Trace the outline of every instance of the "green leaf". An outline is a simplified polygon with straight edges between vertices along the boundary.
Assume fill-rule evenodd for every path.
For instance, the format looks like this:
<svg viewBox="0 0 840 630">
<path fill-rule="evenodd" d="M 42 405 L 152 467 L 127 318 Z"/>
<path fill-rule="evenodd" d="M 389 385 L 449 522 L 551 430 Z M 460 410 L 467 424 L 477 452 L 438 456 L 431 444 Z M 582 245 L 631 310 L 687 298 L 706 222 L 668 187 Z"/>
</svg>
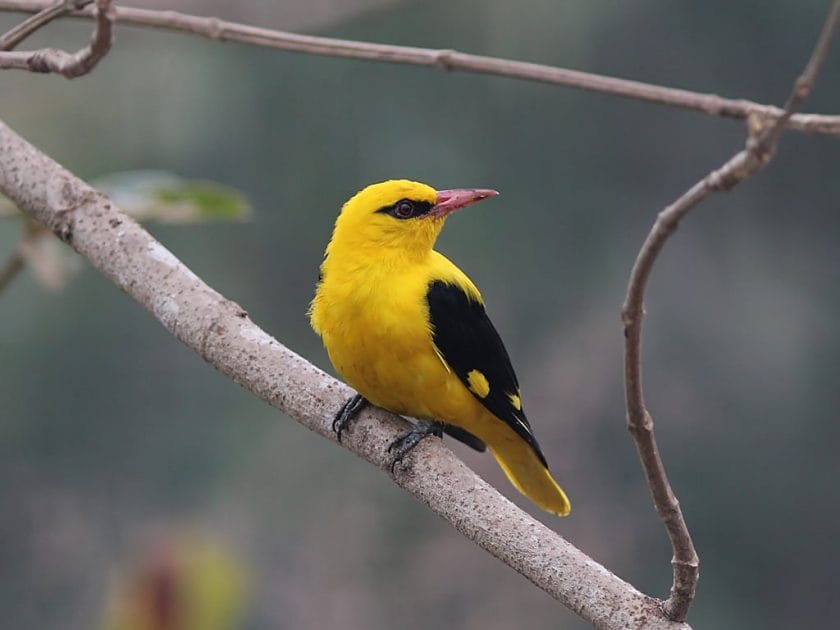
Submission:
<svg viewBox="0 0 840 630">
<path fill-rule="evenodd" d="M 91 182 L 92 186 L 108 195 L 120 209 L 139 221 L 154 221 L 185 224 L 218 221 L 242 221 L 250 219 L 251 208 L 244 196 L 236 190 L 211 182 L 184 179 L 173 174 L 159 171 L 132 171 L 112 174 Z M 80 259 L 48 230 L 41 228 L 25 234 L 20 244 L 23 255 L 38 282 L 50 290 L 61 290 L 80 269 Z M 0 217 L 25 217 L 11 200 L 0 194 Z"/>
<path fill-rule="evenodd" d="M 106 194 L 126 213 L 140 221 L 150 220 L 169 223 L 194 223 L 214 221 L 242 221 L 251 218 L 251 208 L 243 194 L 231 188 L 212 182 L 184 179 L 173 174 L 159 171 L 131 171 L 112 174 L 92 182 L 93 186 Z"/>
<path fill-rule="evenodd" d="M 91 182 L 93 187 L 108 195 L 120 209 L 139 221 L 156 221 L 166 223 L 196 223 L 218 221 L 243 221 L 251 219 L 252 208 L 243 194 L 237 190 L 213 182 L 198 180 L 189 180 L 167 172 L 160 171 L 138 170 L 106 175 Z M 0 218 L 21 216 L 16 205 L 0 193 Z"/>
</svg>

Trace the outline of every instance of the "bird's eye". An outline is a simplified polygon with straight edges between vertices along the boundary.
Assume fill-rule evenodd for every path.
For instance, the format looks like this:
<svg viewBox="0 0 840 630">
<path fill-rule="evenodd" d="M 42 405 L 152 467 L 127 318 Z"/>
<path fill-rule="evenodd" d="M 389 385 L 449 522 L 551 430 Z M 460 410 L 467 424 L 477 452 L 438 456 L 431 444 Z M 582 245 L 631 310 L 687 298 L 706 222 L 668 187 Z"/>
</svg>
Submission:
<svg viewBox="0 0 840 630">
<path fill-rule="evenodd" d="M 401 200 L 394 205 L 394 215 L 399 218 L 408 218 L 412 216 L 414 212 L 414 205 L 411 201 L 407 200 Z"/>
</svg>

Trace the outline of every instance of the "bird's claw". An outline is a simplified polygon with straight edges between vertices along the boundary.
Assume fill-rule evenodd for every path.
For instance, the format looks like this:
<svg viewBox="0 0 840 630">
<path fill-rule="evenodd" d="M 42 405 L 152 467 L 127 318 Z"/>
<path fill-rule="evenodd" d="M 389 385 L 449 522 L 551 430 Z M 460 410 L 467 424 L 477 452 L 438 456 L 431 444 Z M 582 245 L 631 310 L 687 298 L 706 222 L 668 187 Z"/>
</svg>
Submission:
<svg viewBox="0 0 840 630">
<path fill-rule="evenodd" d="M 430 435 L 434 435 L 440 438 L 443 433 L 443 423 L 427 420 L 420 420 L 409 430 L 402 434 L 392 441 L 388 447 L 388 453 L 393 452 L 394 455 L 389 466 L 391 473 L 394 475 L 397 465 L 401 463 L 407 454 L 412 450 L 424 439 Z"/>
<path fill-rule="evenodd" d="M 336 434 L 338 443 L 341 443 L 342 437 L 342 433 L 350 423 L 360 412 L 368 402 L 361 394 L 356 394 L 348 399 L 339 411 L 335 416 L 332 425 L 332 429 Z"/>
</svg>

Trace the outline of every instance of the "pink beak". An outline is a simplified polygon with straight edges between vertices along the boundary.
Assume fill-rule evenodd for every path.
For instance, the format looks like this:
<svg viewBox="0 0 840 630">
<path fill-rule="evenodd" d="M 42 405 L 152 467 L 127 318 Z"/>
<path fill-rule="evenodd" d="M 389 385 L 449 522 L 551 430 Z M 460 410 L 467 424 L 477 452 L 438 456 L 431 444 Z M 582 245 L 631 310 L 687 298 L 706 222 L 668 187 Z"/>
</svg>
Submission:
<svg viewBox="0 0 840 630">
<path fill-rule="evenodd" d="M 437 199 L 436 203 L 429 212 L 427 216 L 440 217 L 444 217 L 455 211 L 481 200 L 496 196 L 500 193 L 491 189 L 453 189 L 437 191 Z"/>
</svg>

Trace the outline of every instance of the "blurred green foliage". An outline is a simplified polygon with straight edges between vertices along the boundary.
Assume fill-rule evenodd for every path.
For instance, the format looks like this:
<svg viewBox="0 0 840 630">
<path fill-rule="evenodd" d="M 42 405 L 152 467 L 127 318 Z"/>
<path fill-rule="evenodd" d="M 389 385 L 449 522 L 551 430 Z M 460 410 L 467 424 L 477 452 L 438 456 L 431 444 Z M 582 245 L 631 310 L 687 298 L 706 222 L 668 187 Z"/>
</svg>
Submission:
<svg viewBox="0 0 840 630">
<path fill-rule="evenodd" d="M 94 180 L 91 184 L 108 195 L 122 210 L 138 220 L 153 220 L 165 223 L 193 223 L 218 220 L 237 221 L 252 218 L 252 209 L 244 194 L 231 188 L 214 182 L 184 179 L 172 173 L 142 170 L 116 173 Z"/>
<path fill-rule="evenodd" d="M 158 169 L 244 191 L 253 208 L 253 221 L 151 226 L 156 236 L 198 274 L 291 348 L 326 368 L 329 362 L 304 317 L 323 250 L 340 204 L 363 185 L 390 177 L 412 177 L 439 187 L 490 186 L 503 193 L 493 204 L 460 214 L 447 224 L 439 247 L 476 280 L 517 367 L 525 404 L 550 463 L 576 506 L 570 519 L 541 519 L 645 592 L 664 596 L 670 584 L 669 549 L 624 427 L 619 310 L 632 261 L 658 210 L 744 144 L 744 125 L 699 114 L 505 78 L 305 56 L 119 26 L 115 48 L 93 74 L 80 80 L 10 73 L 3 76 L 0 111 L 8 124 L 75 172 L 89 179 L 120 170 Z M 393 487 L 385 476 L 282 417 L 206 366 L 100 275 L 87 271 L 59 295 L 44 293 L 26 273 L 0 297 L 0 605 L 8 628 L 94 628 L 106 603 L 110 572 L 135 555 L 150 528 L 197 523 L 234 550 L 249 572 L 248 628 L 411 628 L 577 628 L 583 625 L 526 581 L 492 560 Z M 645 383 L 664 458 L 701 554 L 701 582 L 691 620 L 696 628 L 831 627 L 837 584 L 839 390 L 840 336 L 834 322 L 839 306 L 837 139 L 788 133 L 769 169 L 728 195 L 719 195 L 696 210 L 667 245 L 651 281 L 644 341 Z M 657 1 L 572 3 L 439 1 L 391 4 L 318 29 L 322 34 L 506 56 L 771 103 L 783 102 L 820 29 L 828 2 L 682 3 Z M 840 101 L 840 47 L 834 47 L 807 110 L 833 113 Z M 76 47 L 89 36 L 89 24 L 61 22 L 38 34 L 30 44 Z M 490 459 L 454 446 L 466 461 L 515 501 L 520 501 Z M 16 246 L 18 227 L 0 222 L 0 255 Z"/>
<path fill-rule="evenodd" d="M 171 173 L 156 171 L 126 171 L 97 178 L 91 184 L 109 197 L 127 214 L 140 221 L 152 221 L 175 224 L 192 224 L 210 221 L 239 221 L 251 218 L 251 208 L 242 193 L 212 182 L 185 180 Z M 10 200 L 0 194 L 0 216 L 21 221 L 24 225 L 20 238 L 19 249 L 34 278 L 47 289 L 62 290 L 81 267 L 81 261 L 48 230 L 31 220 L 27 220 Z"/>
</svg>

